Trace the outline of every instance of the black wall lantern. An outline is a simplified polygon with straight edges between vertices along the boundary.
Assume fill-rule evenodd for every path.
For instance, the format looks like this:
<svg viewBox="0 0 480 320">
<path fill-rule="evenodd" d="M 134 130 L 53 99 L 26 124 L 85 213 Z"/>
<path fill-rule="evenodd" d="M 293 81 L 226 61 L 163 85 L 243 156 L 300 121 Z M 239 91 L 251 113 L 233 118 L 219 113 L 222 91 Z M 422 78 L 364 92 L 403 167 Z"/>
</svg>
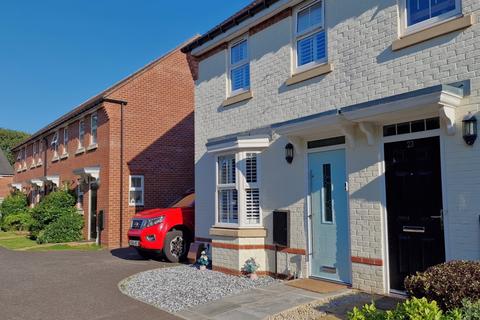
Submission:
<svg viewBox="0 0 480 320">
<path fill-rule="evenodd" d="M 477 136 L 477 120 L 475 116 L 470 113 L 464 118 L 463 122 L 462 120 L 463 126 L 463 138 L 466 143 L 466 144 L 470 146 L 473 145 L 476 140 Z"/>
<path fill-rule="evenodd" d="M 293 162 L 294 156 L 294 148 L 293 144 L 289 143 L 285 146 L 285 158 L 287 162 L 287 163 L 291 164 Z"/>
</svg>

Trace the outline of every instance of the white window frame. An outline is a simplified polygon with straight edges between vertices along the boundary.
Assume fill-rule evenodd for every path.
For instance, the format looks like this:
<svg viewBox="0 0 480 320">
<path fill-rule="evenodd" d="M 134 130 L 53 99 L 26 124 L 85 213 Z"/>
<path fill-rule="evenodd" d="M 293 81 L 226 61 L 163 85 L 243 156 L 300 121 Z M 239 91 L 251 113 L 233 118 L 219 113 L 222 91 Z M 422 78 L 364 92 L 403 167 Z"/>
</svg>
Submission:
<svg viewBox="0 0 480 320">
<path fill-rule="evenodd" d="M 42 139 L 38 140 L 38 155 L 37 166 L 41 166 L 43 163 L 42 156 L 43 150 L 43 146 Z"/>
<path fill-rule="evenodd" d="M 77 150 L 82 150 L 84 147 L 85 127 L 85 119 L 80 119 L 78 123 L 78 145 Z M 83 123 L 83 127 L 82 125 Z"/>
<path fill-rule="evenodd" d="M 38 154 L 38 146 L 37 141 L 34 141 L 32 145 L 32 157 L 31 168 L 35 168 L 36 166 L 36 161 Z"/>
<path fill-rule="evenodd" d="M 129 183 L 128 198 L 129 206 L 131 207 L 144 206 L 145 187 L 144 180 L 144 175 L 130 175 L 129 178 Z M 141 202 L 132 203 L 131 201 L 130 194 L 131 191 L 141 191 L 142 193 Z M 132 187 L 132 178 L 140 178 L 141 180 L 141 186 L 140 188 Z"/>
<path fill-rule="evenodd" d="M 25 146 L 23 150 L 23 170 L 27 170 L 27 146 Z"/>
<path fill-rule="evenodd" d="M 68 132 L 69 127 L 68 126 L 63 128 L 63 155 L 68 155 L 68 150 L 69 134 L 69 130 Z"/>
<path fill-rule="evenodd" d="M 408 27 L 408 18 L 407 5 L 406 0 L 399 0 L 399 14 L 400 28 L 400 32 L 399 36 L 405 36 L 429 28 L 460 16 L 462 15 L 462 4 L 461 0 L 455 0 L 455 10 L 440 15 L 415 24 Z"/>
<path fill-rule="evenodd" d="M 58 160 L 59 156 L 58 150 L 59 148 L 59 131 L 57 130 L 54 134 L 52 138 L 51 145 L 53 148 L 53 161 Z"/>
<path fill-rule="evenodd" d="M 263 227 L 263 214 L 261 206 L 262 189 L 260 181 L 261 171 L 261 151 L 249 150 L 247 151 L 242 151 L 221 153 L 216 156 L 215 159 L 216 166 L 215 167 L 216 172 L 215 177 L 216 190 L 215 201 L 215 226 L 217 227 L 254 228 Z M 219 202 L 219 191 L 229 189 L 237 189 L 237 211 L 238 216 L 237 223 L 225 223 L 220 221 Z M 223 185 L 219 184 L 219 157 L 228 156 L 230 155 L 235 155 L 235 184 L 229 184 Z M 259 193 L 259 219 L 258 223 L 248 223 L 247 219 L 246 204 L 246 189 L 258 189 Z M 254 152 L 257 156 L 257 182 L 253 183 L 247 183 L 246 176 L 246 162 L 247 154 L 250 154 Z"/>
<path fill-rule="evenodd" d="M 251 76 L 250 53 L 250 44 L 248 35 L 245 35 L 235 40 L 230 42 L 228 47 L 227 62 L 227 68 L 228 98 L 242 93 L 249 92 L 251 87 Z M 247 88 L 243 88 L 235 90 L 232 90 L 232 83 L 231 74 L 232 70 L 247 64 L 249 65 L 249 85 Z M 231 63 L 232 48 L 243 41 L 247 41 L 247 55 L 245 59 L 240 61 L 234 64 Z"/>
<path fill-rule="evenodd" d="M 78 184 L 76 190 L 77 194 L 77 198 L 76 205 L 78 210 L 83 212 L 84 211 L 83 204 L 84 197 L 84 193 L 82 189 L 82 185 L 80 184 Z M 82 201 L 78 201 L 80 200 L 80 196 L 82 196 Z"/>
<path fill-rule="evenodd" d="M 92 112 L 90 119 L 90 146 L 96 146 L 98 142 L 98 116 L 97 112 L 93 113 Z M 93 119 L 96 118 L 96 123 L 94 127 L 94 123 Z"/>
<path fill-rule="evenodd" d="M 293 16 L 293 32 L 292 43 L 293 73 L 299 73 L 313 68 L 328 63 L 328 34 L 325 28 L 325 0 L 313 0 L 303 5 L 299 6 L 294 9 Z M 312 35 L 318 32 L 323 32 L 321 31 L 325 32 L 325 58 L 318 60 L 314 60 L 311 62 L 301 66 L 298 65 L 298 59 L 297 46 L 299 41 Z M 316 26 L 312 28 L 303 31 L 299 33 L 297 28 L 298 24 L 298 14 L 309 7 L 314 5 L 320 2 L 322 3 L 322 22 L 320 26 Z M 314 48 L 314 58 L 316 55 L 316 48 Z"/>
</svg>

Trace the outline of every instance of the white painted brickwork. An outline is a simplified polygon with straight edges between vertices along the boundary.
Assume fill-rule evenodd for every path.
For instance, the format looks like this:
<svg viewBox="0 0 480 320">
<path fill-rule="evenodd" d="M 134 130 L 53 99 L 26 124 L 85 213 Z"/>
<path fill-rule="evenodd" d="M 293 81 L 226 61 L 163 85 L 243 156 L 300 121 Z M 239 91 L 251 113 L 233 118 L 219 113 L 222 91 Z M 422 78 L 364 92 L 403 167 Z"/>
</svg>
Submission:
<svg viewBox="0 0 480 320">
<path fill-rule="evenodd" d="M 226 96 L 226 51 L 215 54 L 200 63 L 196 92 L 195 130 L 196 148 L 196 185 L 197 237 L 209 237 L 208 230 L 214 223 L 215 201 L 215 156 L 207 153 L 205 145 L 208 139 L 250 130 L 312 114 L 428 87 L 470 79 L 472 88 L 469 100 L 457 112 L 457 123 L 470 111 L 479 114 L 480 99 L 480 0 L 463 0 L 463 14 L 474 14 L 476 23 L 463 31 L 455 32 L 394 52 L 390 48 L 398 33 L 397 1 L 350 0 L 340 1 L 326 0 L 326 27 L 328 31 L 328 43 L 329 61 L 335 69 L 330 74 L 289 86 L 284 83 L 290 76 L 292 57 L 291 53 L 292 19 L 287 18 L 249 38 L 251 62 L 251 85 L 253 98 L 226 108 L 220 107 Z M 446 136 L 442 130 L 442 160 L 444 169 L 445 209 L 445 224 L 447 259 L 480 259 L 480 198 L 478 194 L 480 183 L 480 142 L 467 148 L 459 132 L 454 136 Z M 349 174 L 351 252 L 353 256 L 387 260 L 386 253 L 384 210 L 382 204 L 382 190 L 381 137 L 378 133 L 374 146 L 368 146 L 361 132 L 356 132 L 356 145 L 347 149 L 347 166 Z M 263 169 L 260 174 L 262 183 L 261 202 L 264 226 L 269 230 L 265 243 L 271 244 L 271 211 L 275 209 L 291 209 L 290 248 L 307 249 L 306 191 L 304 151 L 296 144 L 296 158 L 291 166 L 284 161 L 285 138 L 279 138 L 262 155 Z M 387 266 L 371 266 L 353 263 L 352 268 L 353 287 L 376 292 L 386 292 Z M 221 265 L 235 267 L 226 250 L 214 249 L 214 256 L 224 255 Z M 273 256 L 269 251 L 264 259 L 273 269 Z M 284 257 L 278 268 L 287 270 L 287 262 Z M 307 269 L 308 261 L 301 268 Z"/>
</svg>

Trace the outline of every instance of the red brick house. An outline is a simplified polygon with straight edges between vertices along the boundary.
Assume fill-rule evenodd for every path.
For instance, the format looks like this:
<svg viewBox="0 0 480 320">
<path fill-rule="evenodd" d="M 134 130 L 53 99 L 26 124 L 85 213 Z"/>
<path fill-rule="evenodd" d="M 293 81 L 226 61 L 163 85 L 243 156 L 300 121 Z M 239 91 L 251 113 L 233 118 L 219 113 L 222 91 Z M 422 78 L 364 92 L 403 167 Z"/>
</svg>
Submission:
<svg viewBox="0 0 480 320">
<path fill-rule="evenodd" d="M 0 204 L 6 196 L 10 193 L 10 186 L 12 182 L 13 176 L 13 169 L 2 150 L 0 150 Z"/>
<path fill-rule="evenodd" d="M 84 238 L 97 241 L 97 213 L 103 210 L 105 218 L 104 230 L 101 235 L 101 243 L 111 248 L 126 246 L 130 219 L 136 212 L 146 209 L 167 206 L 194 186 L 194 86 L 188 57 L 177 48 L 92 98 L 48 125 L 14 148 L 16 154 L 15 173 L 12 186 L 22 190 L 28 194 L 30 203 L 33 207 L 45 193 L 65 185 L 77 193 L 77 205 L 85 220 Z"/>
</svg>

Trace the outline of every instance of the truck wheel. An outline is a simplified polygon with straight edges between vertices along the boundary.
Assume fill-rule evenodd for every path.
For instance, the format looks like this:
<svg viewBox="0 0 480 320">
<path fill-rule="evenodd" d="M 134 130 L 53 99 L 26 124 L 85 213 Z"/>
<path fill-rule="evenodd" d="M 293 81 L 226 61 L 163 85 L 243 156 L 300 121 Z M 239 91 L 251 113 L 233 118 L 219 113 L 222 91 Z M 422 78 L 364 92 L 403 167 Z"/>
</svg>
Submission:
<svg viewBox="0 0 480 320">
<path fill-rule="evenodd" d="M 166 234 L 164 243 L 164 247 L 163 251 L 166 258 L 171 262 L 176 263 L 184 259 L 188 252 L 188 242 L 185 235 L 183 231 L 177 230 L 172 230 Z"/>
</svg>

